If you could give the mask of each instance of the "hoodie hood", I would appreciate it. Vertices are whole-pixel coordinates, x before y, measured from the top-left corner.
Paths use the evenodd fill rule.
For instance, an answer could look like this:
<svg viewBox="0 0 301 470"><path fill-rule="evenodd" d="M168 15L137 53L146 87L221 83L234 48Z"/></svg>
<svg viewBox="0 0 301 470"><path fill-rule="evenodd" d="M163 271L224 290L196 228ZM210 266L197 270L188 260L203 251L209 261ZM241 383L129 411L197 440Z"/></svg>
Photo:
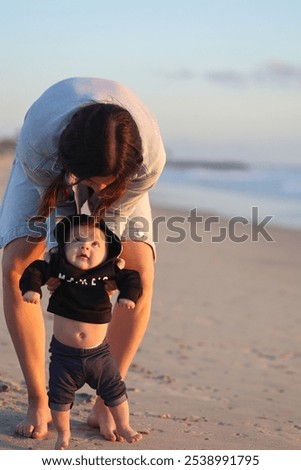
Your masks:
<svg viewBox="0 0 301 470"><path fill-rule="evenodd" d="M64 247L65 243L68 238L71 227L72 228L79 225L91 225L99 228L105 235L108 248L108 255L106 259L103 264L119 256L122 250L122 245L119 237L110 230L105 223L104 220L98 217L85 214L75 214L70 216L64 217L56 226L54 230L54 236L58 243L59 254L65 258L65 252Z"/></svg>

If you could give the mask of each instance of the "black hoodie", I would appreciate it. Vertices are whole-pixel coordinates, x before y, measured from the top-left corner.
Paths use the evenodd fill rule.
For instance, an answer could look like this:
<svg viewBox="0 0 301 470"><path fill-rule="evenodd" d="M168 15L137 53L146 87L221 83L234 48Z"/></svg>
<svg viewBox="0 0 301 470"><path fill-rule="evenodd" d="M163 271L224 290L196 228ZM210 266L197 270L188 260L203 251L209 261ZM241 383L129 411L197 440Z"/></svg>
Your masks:
<svg viewBox="0 0 301 470"><path fill-rule="evenodd" d="M60 279L60 285L49 298L48 311L64 317L88 323L94 323L98 324L110 322L111 318L112 305L107 290L111 290L117 287L119 294L118 298L130 299L136 303L142 292L140 275L137 271L125 269L120 270L116 264L116 258L121 252L121 241L101 222L97 226L105 231L108 245L108 256L106 260L96 267L88 270L82 270L71 265L64 256L63 243L59 229L54 231L59 244L59 252L52 254L49 263L37 259L26 268L20 280L20 288L23 294L29 290L38 292L42 297L41 286L45 284L50 277L56 277ZM62 220L56 227L66 229L66 220L70 224L71 216ZM79 221L88 216L77 216Z"/></svg>

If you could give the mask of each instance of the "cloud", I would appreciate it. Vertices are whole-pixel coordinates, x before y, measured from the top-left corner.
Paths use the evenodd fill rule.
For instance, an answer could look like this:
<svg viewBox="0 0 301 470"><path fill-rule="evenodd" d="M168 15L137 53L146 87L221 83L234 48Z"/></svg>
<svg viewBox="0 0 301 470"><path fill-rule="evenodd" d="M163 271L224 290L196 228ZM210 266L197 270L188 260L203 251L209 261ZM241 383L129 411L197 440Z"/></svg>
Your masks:
<svg viewBox="0 0 301 470"><path fill-rule="evenodd" d="M203 80L211 82L221 86L228 86L239 88L247 86L265 85L272 86L301 86L301 65L291 64L287 62L279 60L271 60L252 70L246 71L231 69L215 69L201 72L193 69L184 67L169 71L161 69L158 73L162 78L176 81Z"/></svg>
<svg viewBox="0 0 301 470"><path fill-rule="evenodd" d="M265 63L257 68L257 69L244 72L236 70L218 70L207 72L203 75L205 79L216 83L222 85L240 86L245 85L251 86L255 84L288 86L295 85L301 85L301 65L295 65L282 61L273 60Z"/></svg>
<svg viewBox="0 0 301 470"><path fill-rule="evenodd" d="M254 77L256 81L262 82L266 82L279 83L283 85L288 84L292 84L296 83L301 85L301 65L295 65L285 62L274 60L269 62L268 62L261 67L254 73Z"/></svg>
<svg viewBox="0 0 301 470"><path fill-rule="evenodd" d="M188 68L182 67L184 68L179 68L171 71L163 70L162 69L158 70L157 74L162 77L170 80L171 79L181 81L185 81L197 78L197 73L193 70Z"/></svg>
<svg viewBox="0 0 301 470"><path fill-rule="evenodd" d="M206 72L203 76L206 80L214 82L218 84L225 85L240 86L245 85L247 81L246 77L243 73L232 70L218 70L214 71Z"/></svg>

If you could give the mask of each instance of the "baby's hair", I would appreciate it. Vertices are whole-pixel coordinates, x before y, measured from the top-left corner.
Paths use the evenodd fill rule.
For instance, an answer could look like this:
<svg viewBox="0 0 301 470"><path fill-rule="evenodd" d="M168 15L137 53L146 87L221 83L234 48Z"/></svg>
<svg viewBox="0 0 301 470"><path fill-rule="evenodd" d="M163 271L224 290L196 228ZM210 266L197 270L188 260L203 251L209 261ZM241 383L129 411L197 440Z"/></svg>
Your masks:
<svg viewBox="0 0 301 470"><path fill-rule="evenodd" d="M71 216L63 218L56 226L54 230L54 234L56 239L61 246L70 241L70 231L76 227L82 228L80 227L85 227L89 226L89 227L98 229L106 235L106 227L103 221L97 216L90 215L84 214L76 214Z"/></svg>

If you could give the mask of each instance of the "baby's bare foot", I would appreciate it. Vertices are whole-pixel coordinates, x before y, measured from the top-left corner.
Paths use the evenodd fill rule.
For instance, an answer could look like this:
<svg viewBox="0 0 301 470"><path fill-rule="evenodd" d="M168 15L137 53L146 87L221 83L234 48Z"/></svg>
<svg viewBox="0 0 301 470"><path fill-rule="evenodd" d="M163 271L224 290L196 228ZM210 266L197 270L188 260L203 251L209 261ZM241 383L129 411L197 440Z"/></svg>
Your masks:
<svg viewBox="0 0 301 470"><path fill-rule="evenodd" d="M142 440L142 435L130 427L122 430L118 430L119 435L125 439L128 443L134 443L139 441Z"/></svg>
<svg viewBox="0 0 301 470"><path fill-rule="evenodd" d="M55 450L65 450L68 448L70 439L70 433L68 432L64 433L58 433L58 437L55 446Z"/></svg>
<svg viewBox="0 0 301 470"><path fill-rule="evenodd" d="M28 408L26 418L22 421L16 426L16 433L22 436L35 439L44 439L48 432L48 423L51 422L51 417L50 412L48 407L38 402L30 402Z"/></svg>

